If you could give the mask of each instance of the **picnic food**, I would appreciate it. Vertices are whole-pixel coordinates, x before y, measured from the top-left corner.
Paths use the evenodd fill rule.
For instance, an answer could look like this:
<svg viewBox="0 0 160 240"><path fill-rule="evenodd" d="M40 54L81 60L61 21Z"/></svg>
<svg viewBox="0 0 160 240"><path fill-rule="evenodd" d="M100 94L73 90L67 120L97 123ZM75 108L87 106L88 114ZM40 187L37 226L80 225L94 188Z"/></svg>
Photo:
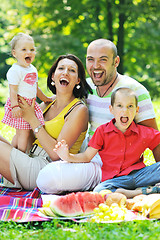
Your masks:
<svg viewBox="0 0 160 240"><path fill-rule="evenodd" d="M120 206L125 206L126 204L126 199L127 199L125 195L121 193L117 193L115 192L110 194L109 194L105 201L108 206L110 206L114 203L116 203Z"/></svg>
<svg viewBox="0 0 160 240"><path fill-rule="evenodd" d="M112 193L112 191L108 189L103 189L105 190L102 190L98 193L102 195L102 197L108 196L108 194Z"/></svg>
<svg viewBox="0 0 160 240"><path fill-rule="evenodd" d="M150 219L156 218L156 219L160 218L160 194L156 194L144 195L142 194L137 196L132 199L127 199L126 196L120 193L111 193L107 195L107 200L104 199L106 195L105 194L103 198L100 193L92 192L80 192L76 193L72 193L61 196L54 195L50 195L49 200L45 200L42 208L39 208L39 211L47 216L56 217L72 217L85 216L89 216L89 214L94 214L91 218L91 222L100 222L120 220L134 219L138 216L134 213L137 211L140 212L139 216L146 218L152 218Z"/></svg>
<svg viewBox="0 0 160 240"><path fill-rule="evenodd" d="M142 212L143 217L144 216L152 219L155 218L157 219L160 218L160 194L156 194L144 195L142 194L137 196L132 199L127 199L126 204L127 209L131 210L136 211Z"/></svg>
<svg viewBox="0 0 160 240"><path fill-rule="evenodd" d="M154 218L159 219L160 217L160 194L151 194L147 196L142 202L143 203L142 210L142 214L147 217L152 218Z"/></svg>
<svg viewBox="0 0 160 240"><path fill-rule="evenodd" d="M126 207L121 207L116 203L112 203L112 205L110 207L104 203L99 204L99 207L95 208L94 211L94 216L91 217L90 221L93 222L99 222L114 221L125 220L125 219L127 215L127 211L128 211Z"/></svg>
<svg viewBox="0 0 160 240"><path fill-rule="evenodd" d="M134 199L127 199L126 202L126 206L128 210L138 211L142 211L142 203L143 205L142 199L143 201L146 196L147 198L147 195L141 194L139 195L138 195L134 197L132 198Z"/></svg>
<svg viewBox="0 0 160 240"><path fill-rule="evenodd" d="M54 215L61 217L71 217L83 215L87 215L91 213L93 213L94 208L97 207L98 207L99 204L104 202L104 198L98 193L90 192L79 192L77 193L73 193L67 194L63 196L57 196L51 201L50 201L49 205L45 203L42 208L39 209L42 213L48 216L56 216ZM49 209L49 210L47 209L48 207Z"/></svg>
<svg viewBox="0 0 160 240"><path fill-rule="evenodd" d="M50 208L51 207L44 207L37 209L43 214L47 216L55 217L56 216L52 211Z"/></svg>
<svg viewBox="0 0 160 240"><path fill-rule="evenodd" d="M83 213L81 206L75 193L70 193L72 194L66 194L68 195L58 197L53 203L51 203L50 207L54 214L60 216L64 216L69 217L82 215Z"/></svg>
<svg viewBox="0 0 160 240"><path fill-rule="evenodd" d="M104 200L102 196L98 193L90 192L78 192L77 194L76 192L76 197L77 197L82 209L83 213L86 215L92 213L95 207L97 207L99 204L104 202Z"/></svg>

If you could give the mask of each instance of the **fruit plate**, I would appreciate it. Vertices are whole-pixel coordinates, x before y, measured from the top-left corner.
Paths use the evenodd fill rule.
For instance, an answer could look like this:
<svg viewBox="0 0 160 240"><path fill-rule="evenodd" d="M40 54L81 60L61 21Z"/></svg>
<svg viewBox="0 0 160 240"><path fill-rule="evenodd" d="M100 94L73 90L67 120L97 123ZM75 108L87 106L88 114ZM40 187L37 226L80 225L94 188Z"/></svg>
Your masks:
<svg viewBox="0 0 160 240"><path fill-rule="evenodd" d="M83 221L88 219L89 218L93 216L94 215L81 216L67 217L60 217L56 216L56 215L52 217L50 216L48 216L39 211L38 214L39 216L45 218L43 217L50 219L65 220L74 220L72 221L77 220L78 221L83 220Z"/></svg>

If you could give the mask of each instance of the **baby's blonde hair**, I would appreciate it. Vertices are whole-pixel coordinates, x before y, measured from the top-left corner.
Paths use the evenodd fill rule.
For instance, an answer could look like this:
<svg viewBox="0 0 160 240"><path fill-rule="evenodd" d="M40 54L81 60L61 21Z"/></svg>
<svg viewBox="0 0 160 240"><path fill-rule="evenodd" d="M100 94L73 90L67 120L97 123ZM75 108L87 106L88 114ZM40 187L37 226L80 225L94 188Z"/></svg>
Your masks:
<svg viewBox="0 0 160 240"><path fill-rule="evenodd" d="M32 37L31 36L24 33L19 33L13 37L9 44L10 44L11 48L11 50L15 49L15 48L17 41L21 39L22 38L27 39L33 41L34 41Z"/></svg>

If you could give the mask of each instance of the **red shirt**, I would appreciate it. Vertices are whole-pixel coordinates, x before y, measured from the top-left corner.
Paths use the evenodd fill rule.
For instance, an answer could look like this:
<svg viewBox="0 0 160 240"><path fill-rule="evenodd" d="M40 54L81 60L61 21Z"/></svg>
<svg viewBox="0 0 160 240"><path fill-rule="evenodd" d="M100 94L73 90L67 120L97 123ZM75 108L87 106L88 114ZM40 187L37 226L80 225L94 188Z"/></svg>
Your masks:
<svg viewBox="0 0 160 240"><path fill-rule="evenodd" d="M124 175L128 175L131 171L140 169L146 166L143 162L143 153L147 147L152 150L160 143L160 132L152 128L136 124L133 122L127 130L123 133L114 126L115 119L112 119L110 122L102 125L97 128L88 145L96 149L99 149L99 154L101 158L103 163L102 170L102 181L116 177Z"/></svg>

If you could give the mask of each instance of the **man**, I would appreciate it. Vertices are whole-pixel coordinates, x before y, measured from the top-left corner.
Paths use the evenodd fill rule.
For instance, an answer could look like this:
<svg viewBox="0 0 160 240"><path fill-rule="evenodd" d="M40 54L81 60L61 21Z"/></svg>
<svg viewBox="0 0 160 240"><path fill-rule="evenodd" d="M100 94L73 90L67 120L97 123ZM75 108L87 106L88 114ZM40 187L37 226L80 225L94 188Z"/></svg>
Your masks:
<svg viewBox="0 0 160 240"><path fill-rule="evenodd" d="M153 107L149 93L144 86L132 78L125 75L122 75L117 72L117 68L120 62L120 58L117 54L117 49L115 45L110 41L106 39L98 39L91 42L88 47L87 51L86 62L86 67L91 79L88 79L88 83L89 83L93 90L93 95L89 94L88 100L87 101L89 109L90 117L90 125L88 133L90 140L94 133L97 127L111 120L113 116L109 111L109 107L110 103L111 93L118 88L123 87L128 87L135 91L138 97L139 112L134 120L138 123L158 130L156 122L155 115ZM160 145L158 145L153 152L156 161L160 161Z"/></svg>

